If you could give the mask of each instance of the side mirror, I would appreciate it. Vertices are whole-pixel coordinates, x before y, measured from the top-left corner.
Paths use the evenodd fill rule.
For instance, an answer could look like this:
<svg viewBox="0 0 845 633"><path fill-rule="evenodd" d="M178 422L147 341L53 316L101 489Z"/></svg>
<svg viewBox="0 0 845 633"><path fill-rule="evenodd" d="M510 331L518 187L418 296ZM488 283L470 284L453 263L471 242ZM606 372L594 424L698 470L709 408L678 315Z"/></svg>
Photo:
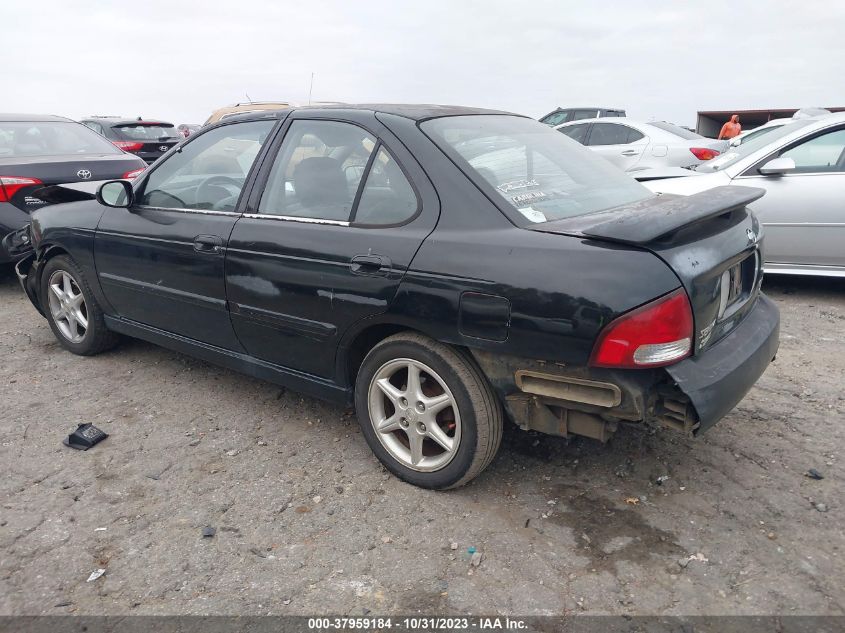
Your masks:
<svg viewBox="0 0 845 633"><path fill-rule="evenodd" d="M121 208L128 208L134 203L134 193L131 184L124 180L115 180L104 183L100 186L96 193L96 198L99 203L108 207Z"/></svg>
<svg viewBox="0 0 845 633"><path fill-rule="evenodd" d="M786 174L795 170L796 166L794 161L792 158L784 157L780 157L770 160L758 169L758 172L763 175L770 176Z"/></svg>
<svg viewBox="0 0 845 633"><path fill-rule="evenodd" d="M732 147L736 147L740 146L742 142L742 138L740 137L734 137L729 140L729 146Z"/></svg>

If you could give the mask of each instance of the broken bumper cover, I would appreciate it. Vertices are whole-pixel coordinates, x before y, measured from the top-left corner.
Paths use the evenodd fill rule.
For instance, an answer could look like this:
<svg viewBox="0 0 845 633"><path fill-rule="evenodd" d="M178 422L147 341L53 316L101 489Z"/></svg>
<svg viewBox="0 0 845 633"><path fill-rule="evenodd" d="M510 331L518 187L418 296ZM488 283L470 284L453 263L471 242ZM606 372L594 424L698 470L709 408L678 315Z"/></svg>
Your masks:
<svg viewBox="0 0 845 633"><path fill-rule="evenodd" d="M43 317L44 313L38 298L37 280L39 276L39 271L42 263L38 260L37 261L35 252L30 252L24 256L16 263L15 267L16 275L23 290L34 306Z"/></svg>
<svg viewBox="0 0 845 633"><path fill-rule="evenodd" d="M738 404L760 377L775 356L779 346L779 311L773 302L761 293L758 298L755 306L738 327L716 344L703 353L666 368L666 370L684 394L688 396L697 413L700 424L695 433L700 433L715 424Z"/></svg>

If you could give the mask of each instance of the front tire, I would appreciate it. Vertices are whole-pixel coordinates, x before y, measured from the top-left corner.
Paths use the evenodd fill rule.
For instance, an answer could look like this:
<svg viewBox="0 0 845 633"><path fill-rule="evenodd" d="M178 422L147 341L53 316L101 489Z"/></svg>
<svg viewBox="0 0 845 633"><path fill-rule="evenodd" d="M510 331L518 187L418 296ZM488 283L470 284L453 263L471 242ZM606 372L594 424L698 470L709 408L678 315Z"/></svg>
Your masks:
<svg viewBox="0 0 845 633"><path fill-rule="evenodd" d="M355 399L359 422L368 444L385 467L398 477L420 487L435 489L454 488L465 484L480 474L491 462L501 442L503 420L501 407L491 387L471 358L458 350L416 333L401 333L384 339L368 353L361 366L356 380Z"/></svg>
<svg viewBox="0 0 845 633"><path fill-rule="evenodd" d="M107 329L104 322L103 313L78 266L69 256L59 255L49 260L45 266L41 278L41 299L49 325L60 344L74 354L85 356L95 355L113 347L118 342L118 335Z"/></svg>

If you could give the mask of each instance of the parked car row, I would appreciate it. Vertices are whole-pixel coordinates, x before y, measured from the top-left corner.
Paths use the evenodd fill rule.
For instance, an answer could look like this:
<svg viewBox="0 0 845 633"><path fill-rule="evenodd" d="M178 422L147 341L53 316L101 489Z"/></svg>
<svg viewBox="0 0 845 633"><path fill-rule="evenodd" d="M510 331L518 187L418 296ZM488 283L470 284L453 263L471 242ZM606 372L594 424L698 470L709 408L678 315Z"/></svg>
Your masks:
<svg viewBox="0 0 845 633"><path fill-rule="evenodd" d="M61 117L5 114L0 116L0 241L0 263L14 261L20 253L18 247L13 247L3 239L10 232L28 224L33 211L46 205L50 198L50 186L67 183L111 180L117 178L134 178L147 166L141 158L124 151L98 134L77 122Z"/></svg>
<svg viewBox="0 0 845 633"><path fill-rule="evenodd" d="M845 276L845 127L845 112L815 118L787 119L783 125L773 126L766 132L691 170L667 169L632 173L655 192L689 195L726 185L741 185L764 189L767 194L753 205L767 235L765 269L767 273L785 273L806 275Z"/></svg>
<svg viewBox="0 0 845 633"><path fill-rule="evenodd" d="M112 142L117 147L125 151L136 155L143 159L147 164L151 164L184 138L172 123L153 120L145 120L140 117L136 119L108 118L84 118L80 122Z"/></svg>
<svg viewBox="0 0 845 633"><path fill-rule="evenodd" d="M710 139L667 122L644 122L623 118L578 121L555 126L558 131L586 146L624 171L631 171L656 167L672 166L690 168L712 159L727 149L729 142Z"/></svg>

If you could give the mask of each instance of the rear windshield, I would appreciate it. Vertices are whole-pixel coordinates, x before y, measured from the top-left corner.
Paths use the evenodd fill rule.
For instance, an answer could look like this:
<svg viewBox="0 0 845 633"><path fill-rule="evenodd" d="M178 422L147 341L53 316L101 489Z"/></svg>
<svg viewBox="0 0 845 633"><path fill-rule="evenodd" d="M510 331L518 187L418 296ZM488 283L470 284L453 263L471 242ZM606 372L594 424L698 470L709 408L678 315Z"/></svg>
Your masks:
<svg viewBox="0 0 845 633"><path fill-rule="evenodd" d="M686 140L691 140L703 138L701 135L671 123L660 121L650 121L649 125L656 127L672 134Z"/></svg>
<svg viewBox="0 0 845 633"><path fill-rule="evenodd" d="M168 138L175 138L179 137L179 133L173 125L159 124L147 124L139 123L114 126L112 128L118 137L125 140L154 141L159 141Z"/></svg>
<svg viewBox="0 0 845 633"><path fill-rule="evenodd" d="M421 123L421 129L485 191L492 187L505 204L520 214L511 216L520 224L552 221L596 212L649 198L652 193L605 159L546 125L527 118L501 115L441 117Z"/></svg>
<svg viewBox="0 0 845 633"><path fill-rule="evenodd" d="M17 157L98 154L118 154L122 152L101 136L84 126L74 122L50 121L52 122L0 122L0 157Z"/></svg>

